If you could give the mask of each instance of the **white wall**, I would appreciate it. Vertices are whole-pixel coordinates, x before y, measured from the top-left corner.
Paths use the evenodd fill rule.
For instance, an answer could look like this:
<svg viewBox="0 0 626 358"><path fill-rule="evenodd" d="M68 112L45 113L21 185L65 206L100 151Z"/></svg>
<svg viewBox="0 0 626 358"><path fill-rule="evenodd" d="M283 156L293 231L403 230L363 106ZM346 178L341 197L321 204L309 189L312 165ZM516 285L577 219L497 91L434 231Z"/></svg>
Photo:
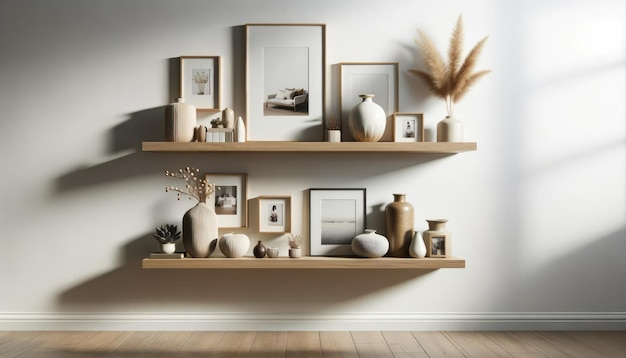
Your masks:
<svg viewBox="0 0 626 358"><path fill-rule="evenodd" d="M4 171L1 182L0 329L247 329L355 329L624 328L626 323L626 259L626 37L626 3L622 0L445 1L361 0L276 1L234 0L198 1L21 1L0 2L0 166ZM176 57L183 55L222 55L222 107L232 106L238 116L244 112L244 44L240 25L247 23L327 23L327 110L339 113L337 63L353 61L395 61L400 63L400 111L423 111L429 130L444 116L444 105L406 71L423 65L413 42L418 27L426 32L445 50L451 29L459 13L464 14L467 49L485 35L491 35L479 67L493 69L456 108L465 123L467 140L478 142L478 151L441 158L430 156L281 154L273 156L246 154L157 154L140 152L141 141L162 139L163 107L176 96ZM417 229L425 230L425 218L448 217L455 255L467 259L467 268L418 273L403 271L190 271L140 270L140 260L156 247L150 233L156 225L179 220L189 205L162 190L172 183L161 173L191 164L206 172L249 173L249 195L292 195L294 211L293 232L303 231L307 223L302 211L307 187L367 187L368 226L383 230L382 210L396 192L404 192L414 205ZM247 232L252 240L262 239L287 251L284 239Z"/></svg>

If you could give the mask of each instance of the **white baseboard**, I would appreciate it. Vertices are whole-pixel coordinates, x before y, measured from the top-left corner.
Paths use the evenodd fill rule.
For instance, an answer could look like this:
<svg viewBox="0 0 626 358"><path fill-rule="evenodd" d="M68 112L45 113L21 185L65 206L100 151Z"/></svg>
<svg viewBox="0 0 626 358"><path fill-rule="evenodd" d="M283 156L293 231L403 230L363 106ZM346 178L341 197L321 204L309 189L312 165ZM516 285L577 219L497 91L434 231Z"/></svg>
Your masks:
<svg viewBox="0 0 626 358"><path fill-rule="evenodd" d="M560 313L393 313L297 314L192 313L0 313L0 331L90 331L94 330L111 331L284 331L408 331L436 331L547 330L626 330L626 312L611 313Z"/></svg>

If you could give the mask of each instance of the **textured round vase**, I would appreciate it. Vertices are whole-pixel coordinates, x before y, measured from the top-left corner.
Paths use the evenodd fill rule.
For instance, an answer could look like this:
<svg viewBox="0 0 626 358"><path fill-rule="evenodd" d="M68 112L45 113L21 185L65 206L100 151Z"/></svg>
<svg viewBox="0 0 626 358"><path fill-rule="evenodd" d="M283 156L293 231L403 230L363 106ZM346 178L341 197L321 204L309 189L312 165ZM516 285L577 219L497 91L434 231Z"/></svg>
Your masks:
<svg viewBox="0 0 626 358"><path fill-rule="evenodd" d="M389 241L383 235L376 234L376 230L366 229L365 232L354 237L351 243L352 250L357 256L371 258L383 257L387 252L389 248Z"/></svg>
<svg viewBox="0 0 626 358"><path fill-rule="evenodd" d="M450 245L451 239L451 233L446 230L447 219L437 219L435 220L426 220L430 229L424 231L423 236L426 246L427 251L426 255L430 257L447 257L451 256L451 249Z"/></svg>
<svg viewBox="0 0 626 358"><path fill-rule="evenodd" d="M422 234L418 231L415 231L409 249L409 255L414 258L422 258L426 257L427 249L424 242Z"/></svg>
<svg viewBox="0 0 626 358"><path fill-rule="evenodd" d="M414 208L412 204L406 201L406 194L394 194L394 201L386 206L385 211L386 235L389 242L389 247L388 256L399 257L408 257L410 244L413 237L414 223Z"/></svg>
<svg viewBox="0 0 626 358"><path fill-rule="evenodd" d="M165 109L165 133L166 141L173 142L190 142L194 140L195 129L196 125L196 110L195 106L185 103L184 98L178 98L177 102L169 104Z"/></svg>
<svg viewBox="0 0 626 358"><path fill-rule="evenodd" d="M373 102L374 94L363 94L358 96L362 98L362 101L351 109L349 116L349 126L350 132L355 141L362 142L376 142L384 135L386 124L386 114L382 107Z"/></svg>
<svg viewBox="0 0 626 358"><path fill-rule="evenodd" d="M247 252L250 246L250 242L248 236L244 234L234 233L229 233L223 235L219 242L219 247L224 256L231 258L235 258L244 256Z"/></svg>
<svg viewBox="0 0 626 358"><path fill-rule="evenodd" d="M454 117L447 116L437 124L437 142L463 142L464 138L464 123Z"/></svg>
<svg viewBox="0 0 626 358"><path fill-rule="evenodd" d="M183 245L188 254L192 257L197 258L205 258L209 256L211 252L210 248L211 242L218 237L218 219L216 213L204 203L200 202L197 205L187 211L183 216Z"/></svg>
<svg viewBox="0 0 626 358"><path fill-rule="evenodd" d="M257 258L263 258L266 256L267 250L265 246L263 245L262 241L258 241L257 245L253 248L253 255Z"/></svg>

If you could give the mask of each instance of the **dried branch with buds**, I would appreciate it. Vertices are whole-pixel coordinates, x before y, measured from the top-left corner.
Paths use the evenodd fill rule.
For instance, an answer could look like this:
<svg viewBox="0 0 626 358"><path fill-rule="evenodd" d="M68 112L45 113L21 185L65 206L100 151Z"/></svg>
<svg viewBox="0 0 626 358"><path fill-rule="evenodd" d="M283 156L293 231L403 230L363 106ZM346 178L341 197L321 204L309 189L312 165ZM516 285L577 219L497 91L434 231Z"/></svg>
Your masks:
<svg viewBox="0 0 626 358"><path fill-rule="evenodd" d="M295 249L300 248L300 247L302 243L302 239L301 235L296 235L290 234L289 238L288 239L288 244L290 248Z"/></svg>
<svg viewBox="0 0 626 358"><path fill-rule="evenodd" d="M173 186L168 186L165 188L166 192L172 191L177 192L177 200L180 200L182 194L189 196L189 199L194 198L200 202L206 202L207 197L214 193L215 188L213 184L209 183L206 179L198 177L200 170L192 167L187 167L184 169L180 169L176 172L165 171L165 175L169 177L174 177L183 180L185 183L185 187L181 188Z"/></svg>

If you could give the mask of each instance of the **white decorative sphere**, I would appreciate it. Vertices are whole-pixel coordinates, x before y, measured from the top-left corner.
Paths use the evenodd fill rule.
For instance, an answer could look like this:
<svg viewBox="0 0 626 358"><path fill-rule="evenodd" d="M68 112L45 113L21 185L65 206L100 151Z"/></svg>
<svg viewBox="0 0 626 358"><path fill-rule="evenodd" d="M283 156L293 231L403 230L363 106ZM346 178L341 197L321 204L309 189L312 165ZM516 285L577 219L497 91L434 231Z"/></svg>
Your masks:
<svg viewBox="0 0 626 358"><path fill-rule="evenodd" d="M235 233L229 233L222 236L219 241L219 247L222 253L227 257L231 258L235 258L244 256L247 252L250 245L250 241L247 235L243 234Z"/></svg>
<svg viewBox="0 0 626 358"><path fill-rule="evenodd" d="M351 244L352 251L358 256L370 258L375 258L384 256L389 249L389 241L383 235L376 234L376 230L366 229L365 233L357 235L352 241Z"/></svg>

